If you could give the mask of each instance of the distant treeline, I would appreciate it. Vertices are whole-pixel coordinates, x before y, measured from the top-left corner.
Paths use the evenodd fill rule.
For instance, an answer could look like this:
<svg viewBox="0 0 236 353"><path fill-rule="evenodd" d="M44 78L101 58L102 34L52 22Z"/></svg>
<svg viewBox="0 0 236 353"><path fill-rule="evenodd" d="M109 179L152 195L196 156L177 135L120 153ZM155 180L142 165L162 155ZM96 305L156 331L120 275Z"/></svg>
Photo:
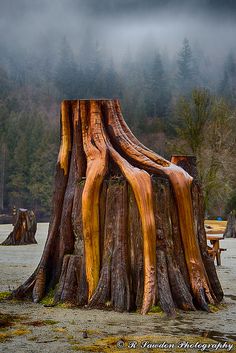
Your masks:
<svg viewBox="0 0 236 353"><path fill-rule="evenodd" d="M183 131L189 124L186 108L193 119L192 124L197 121L202 103L197 103L192 92L197 88L199 92L204 92L211 101L215 97L222 97L224 101L220 106L226 117L235 121L234 111L236 106L236 61L234 53L225 53L225 62L214 68L214 58L206 58L201 50L192 50L189 40L185 39L175 58L171 58L155 49L151 52L142 51L133 58L128 52L123 59L117 62L104 53L98 44L77 56L65 38L61 43L56 60L51 58L50 51L42 57L23 53L17 57L7 51L1 50L2 54L0 61L0 210L9 212L13 206L34 209L38 217L48 217L50 213L50 200L53 187L53 176L59 142L59 103L62 99L85 98L120 98L125 118L133 130L146 144L166 157L175 150L176 143L188 152L196 152L199 156L199 164L203 158L200 150L194 151L189 143L184 143ZM224 212L226 207L236 196L231 192L234 187L230 177L228 181L227 201L220 212L210 205L208 211L215 213ZM207 121L213 116L214 105L204 105L203 116L210 108L212 112ZM186 105L180 104L184 95ZM232 136L228 140L232 148ZM203 124L201 128L206 129L208 125ZM204 95L199 99L205 99Z"/></svg>

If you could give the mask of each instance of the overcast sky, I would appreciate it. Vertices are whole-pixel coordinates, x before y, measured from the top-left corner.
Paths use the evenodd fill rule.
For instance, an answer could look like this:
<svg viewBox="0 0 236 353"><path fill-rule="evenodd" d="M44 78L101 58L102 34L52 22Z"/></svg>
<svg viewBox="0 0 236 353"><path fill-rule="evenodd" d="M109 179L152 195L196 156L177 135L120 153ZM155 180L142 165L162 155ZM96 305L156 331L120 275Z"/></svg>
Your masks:
<svg viewBox="0 0 236 353"><path fill-rule="evenodd" d="M1 42L6 44L9 48L18 48L24 51L42 53L46 48L53 47L62 37L66 37L73 47L74 52L78 52L81 45L85 47L92 41L107 49L115 58L120 57L128 50L135 56L138 48L146 45L147 49L154 48L174 54L180 47L184 37L188 38L192 44L203 48L206 53L215 57L221 57L225 51L235 50L236 26L236 1L198 0L179 1L174 0L37 0L0 0L0 22Z"/></svg>

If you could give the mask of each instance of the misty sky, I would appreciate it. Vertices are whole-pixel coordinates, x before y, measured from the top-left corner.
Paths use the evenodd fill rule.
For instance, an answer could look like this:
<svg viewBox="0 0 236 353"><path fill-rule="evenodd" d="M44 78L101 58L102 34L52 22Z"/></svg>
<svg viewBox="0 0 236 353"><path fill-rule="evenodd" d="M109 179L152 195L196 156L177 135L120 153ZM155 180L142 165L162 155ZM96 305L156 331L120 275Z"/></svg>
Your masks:
<svg viewBox="0 0 236 353"><path fill-rule="evenodd" d="M236 1L232 0L225 1L201 0L184 1L170 0L58 0L0 0L0 27L1 37L0 42L5 44L8 49L16 48L22 51L40 53L58 44L62 37L66 37L72 46L75 53L89 45L92 41L105 48L115 58L121 58L128 50L131 55L137 55L139 48L147 48L147 50L158 50L175 55L186 36L193 46L200 47L209 55L213 56L216 60L222 56L225 51L235 50L236 24Z"/></svg>

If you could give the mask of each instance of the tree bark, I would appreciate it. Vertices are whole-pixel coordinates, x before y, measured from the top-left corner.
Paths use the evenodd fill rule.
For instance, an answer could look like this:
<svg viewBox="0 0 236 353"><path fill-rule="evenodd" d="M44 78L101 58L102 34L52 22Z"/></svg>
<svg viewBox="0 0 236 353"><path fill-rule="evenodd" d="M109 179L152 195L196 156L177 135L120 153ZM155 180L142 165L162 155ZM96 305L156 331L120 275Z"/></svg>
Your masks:
<svg viewBox="0 0 236 353"><path fill-rule="evenodd" d="M38 303L50 289L55 289L54 302L68 302L74 305L113 309L117 311L128 311L137 310L143 314L147 313L154 305L159 305L168 315L174 315L177 307L184 310L207 309L209 303L215 304L221 300L223 295L211 258L207 254L206 235L204 229L204 214L200 187L186 171L177 165L179 160L168 161L142 145L130 131L124 120L117 100L78 100L61 102L61 144L57 166L52 216L45 248L39 265L30 278L21 286L13 292L13 296L19 298L30 297Z"/></svg>
<svg viewBox="0 0 236 353"><path fill-rule="evenodd" d="M35 234L37 229L37 225L35 216L33 211L31 211L24 209L19 209L17 212L16 219L13 230L9 235L7 238L1 245L18 245L37 244L37 242L35 238Z"/></svg>
<svg viewBox="0 0 236 353"><path fill-rule="evenodd" d="M228 217L226 229L223 236L225 237L223 238L236 238L236 211L231 211Z"/></svg>
<svg viewBox="0 0 236 353"><path fill-rule="evenodd" d="M203 193L201 183L198 174L197 168L196 157L194 156L173 156L171 160L174 163L180 166L184 169L193 177L192 190L191 190L193 206L194 214L194 220L195 232L197 235L202 259L209 279L210 285L218 302L223 299L223 291L217 276L216 269L214 263L214 261L207 251L207 241L205 228L204 223L204 219L205 211L204 206Z"/></svg>

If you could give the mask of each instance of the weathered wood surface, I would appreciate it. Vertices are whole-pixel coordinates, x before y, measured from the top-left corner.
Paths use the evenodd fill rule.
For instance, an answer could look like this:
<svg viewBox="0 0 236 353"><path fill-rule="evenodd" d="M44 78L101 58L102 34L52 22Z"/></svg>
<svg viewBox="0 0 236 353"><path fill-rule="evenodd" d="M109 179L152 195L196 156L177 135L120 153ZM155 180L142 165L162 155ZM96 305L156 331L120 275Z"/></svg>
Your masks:
<svg viewBox="0 0 236 353"><path fill-rule="evenodd" d="M215 269L214 264L207 252L206 236L204 228L204 214L201 191L193 161L189 158L176 156L170 162L143 146L134 136L125 123L117 100L78 100L62 102L61 110L61 143L56 172L52 215L46 245L39 265L30 278L12 294L18 298L30 297L36 302L40 301L51 288L55 290L54 303L62 301L75 305L126 311L137 310L145 315L154 305L159 305L167 314L174 315L177 307L184 310L209 310L208 303L216 304L222 299L223 293Z"/></svg>
<svg viewBox="0 0 236 353"><path fill-rule="evenodd" d="M193 177L192 190L192 199L194 214L195 231L198 237L198 241L201 253L202 258L208 277L211 287L216 297L217 301L221 301L223 297L223 293L216 271L213 258L209 255L207 247L207 238L204 223L205 214L203 198L203 193L200 181L199 181L196 163L196 157L192 156L175 156L171 158L175 163L183 168Z"/></svg>
<svg viewBox="0 0 236 353"><path fill-rule="evenodd" d="M37 242L35 238L35 234L37 229L37 225L35 216L33 211L24 209L19 209L16 215L16 219L13 230L9 235L7 238L1 245L19 245L36 244Z"/></svg>
<svg viewBox="0 0 236 353"><path fill-rule="evenodd" d="M227 225L223 236L225 237L223 238L236 238L236 211L231 211L228 217L227 221Z"/></svg>

